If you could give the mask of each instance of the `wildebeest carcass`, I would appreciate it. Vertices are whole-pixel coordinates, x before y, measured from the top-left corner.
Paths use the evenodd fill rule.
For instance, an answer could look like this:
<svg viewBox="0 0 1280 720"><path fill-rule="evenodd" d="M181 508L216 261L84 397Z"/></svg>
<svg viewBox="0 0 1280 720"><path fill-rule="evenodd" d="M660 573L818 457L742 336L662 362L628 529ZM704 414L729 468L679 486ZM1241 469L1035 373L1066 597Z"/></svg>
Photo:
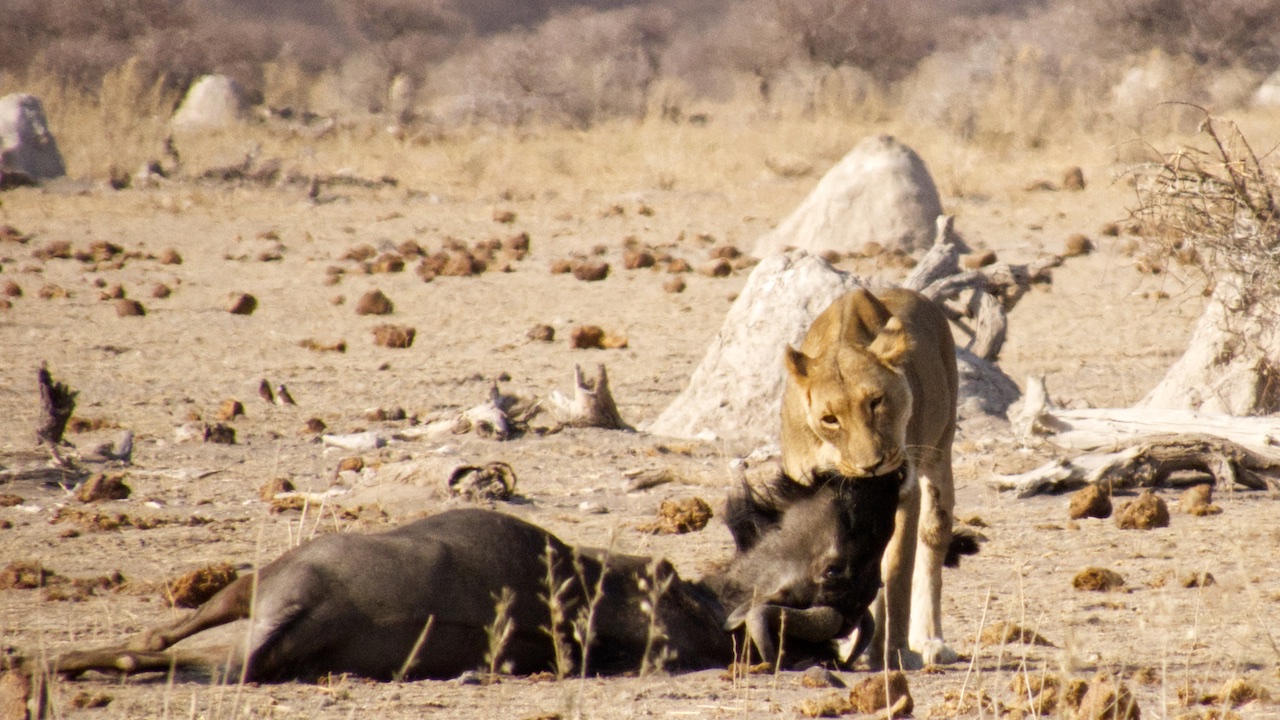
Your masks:
<svg viewBox="0 0 1280 720"><path fill-rule="evenodd" d="M54 671L71 677L90 669L128 673L169 669L172 665L209 666L226 661L227 650L166 652L175 643L209 628L244 619L251 620L235 664L246 680L266 682L316 678L331 673L349 673L377 679L447 678L485 665L520 674L559 669L582 660L585 639L588 672L609 673L639 668L647 654L670 658L671 667L691 669L723 664L731 654L731 639L719 628L722 616L717 599L698 585L681 580L669 564L636 557L575 550L545 530L513 516L482 509L455 509L378 534L336 534L323 536L299 546L254 573L240 577L187 617L143 632L124 646L66 653L53 660ZM592 612L590 631L575 632L572 621ZM654 586L666 588L659 602L648 605Z"/></svg>
<svg viewBox="0 0 1280 720"><path fill-rule="evenodd" d="M51 662L53 672L72 677L90 670L127 673L166 671L175 666L215 667L227 662L228 649L179 650L172 645L201 631L238 620L249 621L229 672L250 681L271 682L347 673L378 679L448 678L483 666L519 674L547 671L605 674L640 669L660 661L669 669L684 670L727 665L747 638L766 660L819 661L834 658L834 639L856 630L869 637L867 607L879 587L878 562L892 527L899 479L786 486L786 509L773 497L745 491L731 499L728 517L739 551L724 572L700 582L684 581L666 561L570 547L547 531L513 516L483 509L455 509L381 533L326 535L304 544L228 586L194 612L171 623L151 628L120 646L64 653Z"/></svg>

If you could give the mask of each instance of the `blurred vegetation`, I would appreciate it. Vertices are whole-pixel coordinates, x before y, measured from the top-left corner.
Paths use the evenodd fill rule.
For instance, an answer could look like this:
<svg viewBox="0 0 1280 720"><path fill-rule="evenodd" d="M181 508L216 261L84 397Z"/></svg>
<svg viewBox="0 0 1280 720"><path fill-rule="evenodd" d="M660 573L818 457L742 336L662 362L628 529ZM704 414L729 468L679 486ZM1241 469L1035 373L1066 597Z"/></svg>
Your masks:
<svg viewBox="0 0 1280 720"><path fill-rule="evenodd" d="M1280 17L1269 0L1222 0L1211 4L1176 0L0 0L0 91L31 78L53 78L90 94L127 62L143 83L179 93L200 75L217 71L237 79L251 102L315 112L382 112L396 77L415 89L421 117L447 124L483 121L511 125L539 119L581 128L608 118L643 117L656 111L673 119L689 115L689 104L750 94L766 106L818 107L846 111L887 95L941 117L961 133L982 132L976 110L944 108L947 87L989 91L1013 60L1034 62L1038 74L1015 82L1053 85L1052 93L1089 96L1116 82L1125 66L1155 50L1182 64L1184 73L1228 68L1262 78L1280 66ZM1031 87L1001 89L1026 99ZM327 93L312 92L316 83L327 83ZM921 91L921 76L934 88Z"/></svg>

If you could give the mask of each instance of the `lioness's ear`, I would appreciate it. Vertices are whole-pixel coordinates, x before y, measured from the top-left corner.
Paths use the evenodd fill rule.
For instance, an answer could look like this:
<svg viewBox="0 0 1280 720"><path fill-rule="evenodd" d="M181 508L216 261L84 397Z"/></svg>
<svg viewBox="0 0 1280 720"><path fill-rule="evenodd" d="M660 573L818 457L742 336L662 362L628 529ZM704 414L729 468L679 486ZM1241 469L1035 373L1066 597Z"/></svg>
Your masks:
<svg viewBox="0 0 1280 720"><path fill-rule="evenodd" d="M884 325L879 333L869 346L868 350L883 362L893 367L901 367L912 348L912 341L908 336L900 320L896 317L891 317Z"/></svg>
<svg viewBox="0 0 1280 720"><path fill-rule="evenodd" d="M807 355L787 344L784 354L784 361L787 369L792 378L799 382L807 379L808 373L808 367L811 360Z"/></svg>

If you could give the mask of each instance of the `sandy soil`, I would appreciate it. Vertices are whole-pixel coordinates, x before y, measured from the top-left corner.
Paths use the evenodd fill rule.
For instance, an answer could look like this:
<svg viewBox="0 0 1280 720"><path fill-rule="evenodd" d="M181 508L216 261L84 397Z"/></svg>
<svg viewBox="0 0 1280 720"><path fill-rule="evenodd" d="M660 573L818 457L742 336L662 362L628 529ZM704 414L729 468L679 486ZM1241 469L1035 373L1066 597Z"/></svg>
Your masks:
<svg viewBox="0 0 1280 720"><path fill-rule="evenodd" d="M369 410L400 408L421 418L478 404L497 377L505 389L541 397L570 390L574 363L606 362L623 417L637 425L653 418L682 388L745 278L689 275L683 294L664 293L665 273L621 269L621 242L630 235L698 263L715 242L749 243L799 201L815 179L764 179L717 193L654 190L614 195L589 190L549 197L460 199L401 189L335 189L332 203L312 204L301 190L187 184L116 192L96 187L6 192L0 219L33 236L30 243L0 242L0 285L12 279L23 291L0 316L0 491L21 497L21 505L0 508L0 561L31 560L73 579L120 570L126 587L62 601L41 590L0 590L0 644L37 654L114 641L170 614L156 589L160 582L219 560L247 568L318 532L377 529L452 504L436 484L384 496L380 507L337 493L318 511L271 513L257 488L279 476L312 493L360 486L358 474L336 472L346 452L328 449L301 428L318 417L334 432L403 429L409 423L368 420ZM1280 577L1270 567L1278 542L1272 498L1253 492L1219 492L1220 516L1174 515L1169 529L1121 532L1111 521L1068 522L1065 498L1014 499L988 488L994 473L1023 471L1051 457L1050 450L1023 448L998 424L963 428L956 449L960 518L983 524L983 552L946 576L944 627L962 663L909 676L918 717L989 716L998 706L955 708L962 687L1009 707L1024 701L1009 686L1019 672L1089 678L1102 669L1126 678L1147 718L1197 711L1180 700L1180 687L1207 694L1242 675L1278 692L1275 628L1280 622ZM1022 191L1029 176L1009 169L992 191L947 201L968 240L1015 262L1058 250L1070 232L1093 236L1100 251L1066 261L1050 286L1032 293L1015 308L1001 367L1017 380L1046 373L1052 394L1066 402L1115 407L1138 401L1182 350L1202 303L1196 287L1136 272L1119 239L1096 234L1103 222L1124 219L1128 190L1099 181L1080 193ZM384 685L348 678L327 685L217 686L191 678L87 679L52 687L53 713L73 717L367 717L485 717L796 716L799 703L834 691L804 687L799 672L737 678L715 671L683 675L551 682L512 677L484 688L446 680ZM468 436L395 443L362 456L370 469L412 459L435 464L503 460L516 469L522 503L501 505L577 544L598 545L669 557L686 577L731 554L730 534L716 522L693 536L648 536L636 530L664 499L700 496L717 506L726 496L728 447L598 429L501 442ZM79 393L77 415L109 427L67 436L80 450L114 440L123 427L138 433L128 499L86 506L30 469L43 463L32 441L37 415L36 370L42 362ZM469 243L529 232L533 253L504 272L423 282L413 273L360 275L342 255L357 245L389 246L410 239L433 251L449 236ZM209 421L227 398L245 403L234 446L175 441L175 428L197 416ZM32 252L57 239L81 249L105 239L133 254L118 268L68 259L38 260ZM53 519L62 507L173 521L151 529L94 531ZM547 272L551 261L600 245L614 272L594 284ZM581 322L627 334L624 350L571 350L564 337ZM1008 620L1039 632L1053 647L978 643L980 629ZM1107 593L1073 591L1071 578L1088 565L1117 570L1125 588ZM415 326L417 339L406 351L376 347L370 329L385 321ZM95 283L117 284L146 306L146 317L120 317ZM626 492L624 471L666 467L677 480L642 492ZM354 302L375 287L394 300L395 314L385 318L357 316ZM297 406L267 405L256 394L260 380L287 384ZM260 304L252 316L231 315L222 308L231 292L252 292ZM1217 584L1187 590L1179 579L1191 571L1212 573ZM304 339L347 343L345 354L301 348ZM543 322L558 331L552 343L530 341L525 332ZM1244 717L1274 717L1277 706L1258 702L1237 710ZM183 263L165 266L153 258L172 247ZM331 264L348 270L336 285L323 284ZM68 297L40 299L44 285L63 287ZM99 694L111 697L105 708L77 708ZM165 300L150 297L156 282L173 288ZM514 223L495 223L494 210L514 211ZM1100 178L1112 168L1085 168ZM864 673L840 673L851 684Z"/></svg>

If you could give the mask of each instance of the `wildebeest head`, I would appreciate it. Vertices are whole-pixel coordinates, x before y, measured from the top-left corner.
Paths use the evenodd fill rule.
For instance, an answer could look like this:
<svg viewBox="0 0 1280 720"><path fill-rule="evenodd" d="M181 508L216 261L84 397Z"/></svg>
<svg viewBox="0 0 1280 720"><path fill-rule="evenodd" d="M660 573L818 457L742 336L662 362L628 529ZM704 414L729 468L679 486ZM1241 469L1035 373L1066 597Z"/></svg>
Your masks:
<svg viewBox="0 0 1280 720"><path fill-rule="evenodd" d="M825 607L837 610L841 619L839 634L820 639L829 640L860 627L861 641L870 637L868 608L881 588L880 561L893 532L900 489L906 478L905 467L891 473L876 477L849 478L830 472L817 474L811 484L801 484L783 475L760 491L744 485L729 501L725 515L739 552L726 574L721 596L730 614L729 626L748 624L753 609L765 606L801 609Z"/></svg>

